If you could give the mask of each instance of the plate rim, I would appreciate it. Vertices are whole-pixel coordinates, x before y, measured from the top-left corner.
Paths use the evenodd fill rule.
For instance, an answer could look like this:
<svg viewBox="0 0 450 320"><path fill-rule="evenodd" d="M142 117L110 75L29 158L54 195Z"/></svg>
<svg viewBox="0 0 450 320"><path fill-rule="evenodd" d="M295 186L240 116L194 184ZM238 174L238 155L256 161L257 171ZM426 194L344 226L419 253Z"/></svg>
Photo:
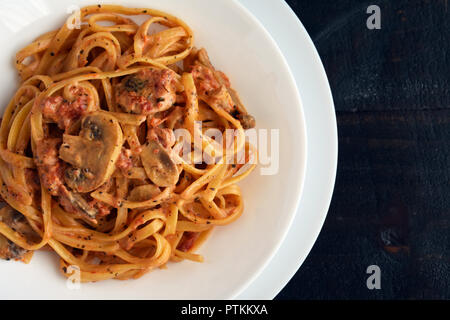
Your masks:
<svg viewBox="0 0 450 320"><path fill-rule="evenodd" d="M241 292L245 290L250 283L261 273L276 253L283 242L294 220L298 206L301 200L307 164L306 147L307 140L306 131L306 123L304 118L303 105L294 77L282 52L276 42L265 28L263 24L244 6L238 0L232 0L242 14L244 14L246 18L251 19L255 25L257 25L260 32L264 32L265 36L271 43L276 53L285 66L286 71L289 76L289 82L295 89L295 99L298 103L299 108L297 110L300 117L299 121L302 125L302 132L298 134L304 139L304 143L303 147L305 151L303 156L301 158L302 162L297 173L301 180L296 186L295 193L295 203L293 200L291 206L293 208L289 217L289 221L284 222L286 226L280 236L280 238L277 243L271 250L270 254L264 259L264 263L257 266L253 275L247 278L244 284L235 289L230 289L228 295L228 299L233 299Z"/></svg>
<svg viewBox="0 0 450 320"><path fill-rule="evenodd" d="M231 0L236 6L240 8L240 11L253 21L266 36L275 48L278 55L285 67L289 77L289 81L295 88L296 99L298 103L298 110L300 118L298 123L301 123L301 132L300 136L302 140L302 150L304 154L302 164L297 176L301 179L300 183L297 187L296 193L297 197L294 206L294 211L291 215L289 220L280 240L272 250L263 264L258 267L255 273L251 277L247 279L246 283L236 290L228 300L234 300L241 294L257 279L270 263L284 242L298 213L298 209L300 205L303 194L306 174L308 163L308 143L307 124L305 118L303 101L296 81L294 75L284 54L277 42L261 21L247 7L242 4L240 0Z"/></svg>
<svg viewBox="0 0 450 320"><path fill-rule="evenodd" d="M314 240L308 243L308 250L297 254L290 252L291 256L282 251L288 247L295 230L298 225L299 216L306 209L302 207L303 198L307 196L310 189L308 182L308 177L311 173L310 165L314 154L308 149L307 156L307 168L302 198L293 223L285 240L271 261L257 278L236 299L272 299L276 297L301 267L316 241L323 227L331 202L336 180L338 157L338 131L333 96L323 63L313 42L302 22L289 5L283 0L277 0L275 6L280 10L276 12L282 14L284 19L278 18L276 27L273 22L261 13L269 7L268 2L253 0L238 0L249 9L256 18L263 22L264 26L273 37L287 60L291 71L294 75L299 90L301 91L299 70L292 67L294 63L287 53L287 40L282 41L276 35L282 32L276 28L280 28L289 36L289 41L294 41L299 38L306 40L310 56L314 58L317 73L316 81L324 82L328 103L323 107L329 117L327 124L330 134L329 139L329 154L316 154L315 157L324 156L331 156L328 168L329 174L322 180L326 180L327 188L322 193L323 204L317 204L315 208L309 208L319 215L316 219L317 224L314 234ZM311 146L313 137L310 133L310 127L306 118L308 146ZM308 106L303 98L305 116L308 118ZM276 259L283 259L284 263L275 263ZM288 49L295 51L299 49L292 46ZM295 29L287 27L295 25ZM270 11L272 16L275 11Z"/></svg>

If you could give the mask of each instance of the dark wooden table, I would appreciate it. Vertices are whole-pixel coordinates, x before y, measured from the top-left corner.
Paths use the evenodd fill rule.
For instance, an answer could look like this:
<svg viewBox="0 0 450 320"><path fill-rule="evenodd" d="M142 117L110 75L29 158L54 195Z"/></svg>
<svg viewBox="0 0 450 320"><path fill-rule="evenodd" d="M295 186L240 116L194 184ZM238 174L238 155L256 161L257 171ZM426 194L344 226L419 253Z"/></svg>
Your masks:
<svg viewBox="0 0 450 320"><path fill-rule="evenodd" d="M300 18L314 42L321 57L329 79L335 103L339 137L339 155L336 185L329 213L319 237L309 256L295 276L276 299L450 299L450 38L450 0L383 0L372 1L350 0L287 0L289 4ZM378 5L381 10L381 30L368 30L366 22L370 15L365 12L370 5ZM369 276L366 272L368 265L376 265L380 268L381 289L368 290L366 281Z"/></svg>

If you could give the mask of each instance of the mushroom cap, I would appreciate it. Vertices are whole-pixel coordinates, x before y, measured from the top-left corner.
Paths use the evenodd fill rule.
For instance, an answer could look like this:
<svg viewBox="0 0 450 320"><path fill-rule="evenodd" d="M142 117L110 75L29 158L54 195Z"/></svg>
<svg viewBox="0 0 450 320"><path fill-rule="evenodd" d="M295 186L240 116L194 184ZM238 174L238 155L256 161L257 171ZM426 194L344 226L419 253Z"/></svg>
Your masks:
<svg viewBox="0 0 450 320"><path fill-rule="evenodd" d="M102 111L98 111L87 115L82 119L81 130L78 136L74 136L66 134L63 135L63 143L60 148L59 153L59 157L64 161L72 165L65 172L64 178L67 185L73 190L77 192L84 193L95 190L108 180L115 168L115 164L120 153L123 142L123 136L121 128L117 120L107 112Z"/></svg>
<svg viewBox="0 0 450 320"><path fill-rule="evenodd" d="M131 201L145 201L153 198L160 194L160 190L156 185L150 184L144 184L146 185L142 185L134 187L130 192L127 199Z"/></svg>
<svg viewBox="0 0 450 320"><path fill-rule="evenodd" d="M6 206L0 209L0 221L8 226L25 238L29 244L36 243L40 242L40 237L32 228L29 224L24 216L19 212L9 206ZM0 235L0 258L5 259L14 259L21 260L28 251L24 249L17 245L1 234Z"/></svg>
<svg viewBox="0 0 450 320"><path fill-rule="evenodd" d="M176 165L169 153L160 143L154 140L150 140L142 149L142 151L140 155L143 166L148 177L152 182L158 186L163 187L167 187L175 185L178 181L179 177L179 173Z"/></svg>

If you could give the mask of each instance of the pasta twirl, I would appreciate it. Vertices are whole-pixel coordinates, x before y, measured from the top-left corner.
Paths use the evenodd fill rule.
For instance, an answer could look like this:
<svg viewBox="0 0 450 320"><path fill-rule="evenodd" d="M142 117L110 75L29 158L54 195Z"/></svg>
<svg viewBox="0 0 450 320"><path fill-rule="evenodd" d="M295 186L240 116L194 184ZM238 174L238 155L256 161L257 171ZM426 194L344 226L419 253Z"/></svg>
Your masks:
<svg viewBox="0 0 450 320"><path fill-rule="evenodd" d="M81 273L81 281L136 278L171 261L177 262L186 259L202 261L203 257L194 253L215 227L230 224L243 213L243 197L236 183L247 176L255 166L250 160L250 154L256 155L256 150L245 139L245 130L254 126L254 118L248 114L225 74L213 68L205 49L195 49L193 31L179 18L157 10L106 5L83 7L80 12L81 24L75 27L71 17L60 29L45 33L17 53L15 64L22 82L4 112L0 129L0 195L8 205L0 209L0 257L28 262L34 250L49 249L59 255L61 272L66 276L70 275L71 266L77 266ZM206 134L210 128L223 135L223 140ZM130 16L143 15L146 21L138 25ZM246 154L244 163L232 162L242 152ZM226 136L225 132L232 129L235 135ZM247 171L239 170L248 163Z"/></svg>

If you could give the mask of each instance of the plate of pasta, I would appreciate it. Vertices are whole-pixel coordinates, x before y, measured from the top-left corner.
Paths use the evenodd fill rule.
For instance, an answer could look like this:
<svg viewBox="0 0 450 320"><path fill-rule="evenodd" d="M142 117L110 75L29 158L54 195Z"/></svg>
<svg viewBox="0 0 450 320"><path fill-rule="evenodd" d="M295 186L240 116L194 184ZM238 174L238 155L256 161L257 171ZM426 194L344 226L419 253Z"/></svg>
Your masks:
<svg viewBox="0 0 450 320"><path fill-rule="evenodd" d="M300 97L291 73L279 49L260 23L236 1L165 1L75 1L68 5L59 0L21 1L5 1L0 4L3 50L0 56L2 71L0 146L0 259L0 298L117 299L228 299L235 297L251 283L270 261L286 235L300 200L306 165L306 136Z"/></svg>

